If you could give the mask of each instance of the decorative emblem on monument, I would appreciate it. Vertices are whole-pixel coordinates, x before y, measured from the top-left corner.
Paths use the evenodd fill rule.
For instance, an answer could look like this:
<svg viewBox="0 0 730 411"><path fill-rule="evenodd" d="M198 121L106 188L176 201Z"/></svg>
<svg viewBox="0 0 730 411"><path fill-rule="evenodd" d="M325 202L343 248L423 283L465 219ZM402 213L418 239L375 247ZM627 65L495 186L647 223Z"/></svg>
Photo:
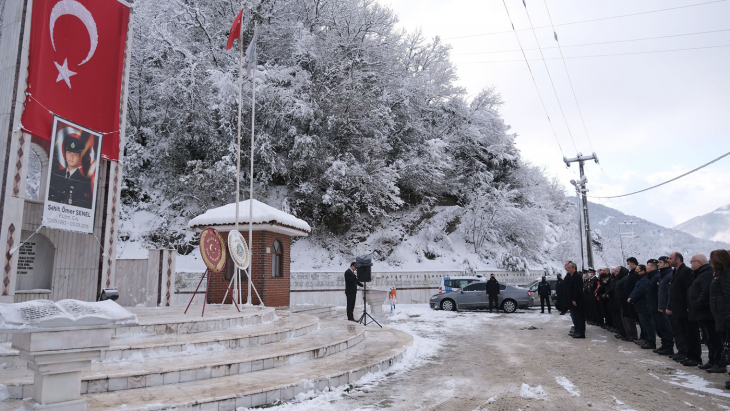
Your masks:
<svg viewBox="0 0 730 411"><path fill-rule="evenodd" d="M226 258L226 251L225 244L219 232L212 227L208 227L201 233L200 242L200 249L201 255L208 269L213 272L221 272L225 266Z"/></svg>
<svg viewBox="0 0 730 411"><path fill-rule="evenodd" d="M236 230L232 230L228 236L228 247L230 251L232 260L240 269L245 270L250 265L250 254L246 243L241 233Z"/></svg>

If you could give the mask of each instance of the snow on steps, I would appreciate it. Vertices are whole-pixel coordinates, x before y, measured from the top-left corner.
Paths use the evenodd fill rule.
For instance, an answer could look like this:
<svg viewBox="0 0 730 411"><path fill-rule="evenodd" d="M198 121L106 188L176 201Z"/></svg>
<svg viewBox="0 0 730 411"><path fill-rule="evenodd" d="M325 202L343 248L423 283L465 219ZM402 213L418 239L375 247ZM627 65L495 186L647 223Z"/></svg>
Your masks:
<svg viewBox="0 0 730 411"><path fill-rule="evenodd" d="M367 329L366 334L366 343L324 358L298 364L251 373L215 378L201 382L197 381L99 394L88 394L84 396L88 401L88 410L93 411L121 409L126 410L161 410L170 409L231 411L238 407L248 407L265 405L280 400L292 399L299 393L315 389L321 390L327 387L336 387L356 381L367 373L385 370L401 359L403 354L413 340L409 334L393 329Z"/></svg>
<svg viewBox="0 0 730 411"><path fill-rule="evenodd" d="M288 308L288 311L293 313L313 315L323 319L326 318L332 318L337 315L337 311L335 306L329 305L299 305Z"/></svg>
<svg viewBox="0 0 730 411"><path fill-rule="evenodd" d="M115 361L177 356L190 352L219 351L224 349L255 346L273 343L308 334L314 331L318 325L319 318L313 316L296 314L292 316L285 312L281 312L277 320L265 323L255 324L251 326L240 326L236 325L229 328L210 331L181 334L145 334L112 339L111 348L102 352L101 357L102 361ZM25 367L25 363L20 359L16 350L8 349L0 353L0 363L5 363L7 367ZM4 370L0 370L1 377Z"/></svg>
<svg viewBox="0 0 730 411"><path fill-rule="evenodd" d="M354 347L363 341L365 329L361 326L336 320L322 321L319 329L312 334L266 345L224 350L176 357L174 362L167 357L155 358L125 362L111 362L93 363L91 369L82 373L81 394L96 393L191 381L199 381L218 377L245 373L285 366L328 356ZM0 370L0 383L8 387L10 398L22 398L32 396L33 372L24 368Z"/></svg>

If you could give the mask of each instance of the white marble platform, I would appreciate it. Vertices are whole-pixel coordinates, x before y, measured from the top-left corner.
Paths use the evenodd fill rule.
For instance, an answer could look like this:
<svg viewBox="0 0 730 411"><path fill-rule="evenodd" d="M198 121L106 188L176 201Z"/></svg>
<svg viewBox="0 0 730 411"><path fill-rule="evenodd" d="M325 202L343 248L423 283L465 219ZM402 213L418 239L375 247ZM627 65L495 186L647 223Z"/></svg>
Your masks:
<svg viewBox="0 0 730 411"><path fill-rule="evenodd" d="M175 356L174 361L167 357L128 361L93 363L90 370L82 372L81 394L95 393L210 379L222 376L241 374L279 367L325 357L354 347L363 341L365 328L358 324L352 324L339 320L330 320L322 323L317 332L300 339L292 339L266 345L224 350L187 355ZM33 373L25 368L0 370L0 384L8 386L12 398L24 398L31 391L33 380Z"/></svg>
<svg viewBox="0 0 730 411"><path fill-rule="evenodd" d="M102 394L88 394L83 397L87 398L89 411L106 410L160 410L173 408L195 410L233 410L238 407L249 407L269 404L279 399L291 399L297 394L314 388L319 389L344 385L355 381L368 373L387 369L400 358L405 350L412 342L412 337L405 333L387 328L380 330L366 330L366 338L369 344L360 344L356 348L335 354L321 359L300 364L251 373L211 379L203 383L197 382L190 382Z"/></svg>
<svg viewBox="0 0 730 411"><path fill-rule="evenodd" d="M140 328L117 329L110 348L103 353L104 359L93 364L90 370L83 371L81 390L90 410L148 410L161 409L232 410L236 407L264 405L279 399L291 399L297 393L315 388L334 387L354 381L368 372L386 368L399 359L413 340L409 335L392 329L377 329L330 317L335 311L330 307L307 306L284 310L250 308L239 314L231 307L223 307L218 310L206 310L206 317L200 318L199 314L182 316L179 310L147 308L134 309L140 320ZM23 403L16 398L26 397L32 389L31 375L23 366L12 368L14 354L4 347L0 352L0 363L10 360L0 372L0 384L7 385L11 398L0 403L0 411L17 410Z"/></svg>

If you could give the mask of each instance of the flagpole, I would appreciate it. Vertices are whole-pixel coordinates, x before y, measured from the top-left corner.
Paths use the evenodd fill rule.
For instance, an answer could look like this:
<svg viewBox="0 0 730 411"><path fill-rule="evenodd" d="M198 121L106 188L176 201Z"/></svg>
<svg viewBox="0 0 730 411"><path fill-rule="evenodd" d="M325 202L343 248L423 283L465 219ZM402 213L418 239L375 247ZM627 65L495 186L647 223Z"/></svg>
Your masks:
<svg viewBox="0 0 730 411"><path fill-rule="evenodd" d="M250 166L250 184L249 207L249 235L250 263L248 287L247 305L251 305L251 296L252 276L253 272L252 267L253 262L252 255L253 254L252 235L253 207L253 187L254 165L254 136L255 114L255 74L257 69L256 66L256 46L254 43L252 47L253 57L253 62L254 66L252 72L252 102L251 106L252 110L251 115L251 143ZM256 21L255 24L254 33L256 33L258 23ZM252 41L256 41L256 37L254 34Z"/></svg>
<svg viewBox="0 0 730 411"><path fill-rule="evenodd" d="M237 150L236 198L236 205L235 228L237 232L239 229L239 213L240 191L240 168L241 146L242 124L242 98L243 76L243 31L244 27L242 22L243 16L241 12L240 30L239 33L239 76L238 119ZM240 271L237 266L235 278L236 286L236 296L231 296L240 303Z"/></svg>

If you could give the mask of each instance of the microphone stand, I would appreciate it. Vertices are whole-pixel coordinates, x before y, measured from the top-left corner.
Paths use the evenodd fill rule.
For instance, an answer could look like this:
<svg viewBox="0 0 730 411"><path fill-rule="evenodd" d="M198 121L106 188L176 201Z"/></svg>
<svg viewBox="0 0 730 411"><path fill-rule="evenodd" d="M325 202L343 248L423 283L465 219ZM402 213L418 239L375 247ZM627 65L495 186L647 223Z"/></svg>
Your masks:
<svg viewBox="0 0 730 411"><path fill-rule="evenodd" d="M363 313L360 318L357 322L362 324L362 325L366 326L368 325L367 320L368 317L372 320L371 323L374 322L381 328L382 328L382 324L381 326L367 311L367 303L366 299L367 289L367 282L364 282L363 297Z"/></svg>

